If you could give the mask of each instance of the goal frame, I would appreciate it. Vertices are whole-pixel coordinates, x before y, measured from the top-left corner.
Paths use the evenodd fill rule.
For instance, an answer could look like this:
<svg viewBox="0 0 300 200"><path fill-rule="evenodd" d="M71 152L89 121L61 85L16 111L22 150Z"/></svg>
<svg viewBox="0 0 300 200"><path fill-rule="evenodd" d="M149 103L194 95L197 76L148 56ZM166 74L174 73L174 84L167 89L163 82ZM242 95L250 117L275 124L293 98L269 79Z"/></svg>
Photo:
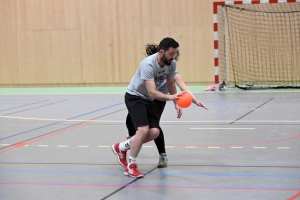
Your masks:
<svg viewBox="0 0 300 200"><path fill-rule="evenodd" d="M228 5L245 4L262 4L281 3L293 3L300 2L300 0L243 0L239 1L223 1L213 2L213 20L214 40L214 72L215 88L215 92L219 92L219 61L218 42L218 16L217 9L218 11L218 6Z"/></svg>

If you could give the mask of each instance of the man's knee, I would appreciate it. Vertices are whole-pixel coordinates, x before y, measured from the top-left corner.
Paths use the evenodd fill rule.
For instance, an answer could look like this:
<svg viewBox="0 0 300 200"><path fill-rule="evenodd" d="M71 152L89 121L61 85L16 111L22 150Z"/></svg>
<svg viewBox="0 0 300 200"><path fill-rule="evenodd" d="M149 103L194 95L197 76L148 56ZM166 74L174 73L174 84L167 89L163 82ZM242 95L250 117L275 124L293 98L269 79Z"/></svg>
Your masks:
<svg viewBox="0 0 300 200"><path fill-rule="evenodd" d="M149 130L149 126L140 126L142 127L138 127L137 132L137 134L144 136L146 136L148 134Z"/></svg>
<svg viewBox="0 0 300 200"><path fill-rule="evenodd" d="M160 133L160 130L157 128L151 128L150 131L151 137L154 139L158 137Z"/></svg>

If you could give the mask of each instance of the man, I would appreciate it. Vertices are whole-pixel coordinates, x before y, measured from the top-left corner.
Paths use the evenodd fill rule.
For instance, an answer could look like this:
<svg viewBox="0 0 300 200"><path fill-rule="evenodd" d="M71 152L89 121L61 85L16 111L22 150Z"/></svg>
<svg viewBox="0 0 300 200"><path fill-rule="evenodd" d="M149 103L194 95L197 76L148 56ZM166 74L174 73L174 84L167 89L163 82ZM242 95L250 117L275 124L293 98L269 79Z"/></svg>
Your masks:
<svg viewBox="0 0 300 200"><path fill-rule="evenodd" d="M142 144L154 140L159 134L159 123L158 114L155 107L154 99L166 101L174 101L175 107L177 111L177 116L181 117L182 113L182 109L177 105L176 100L183 92L176 93L176 88L173 75L176 69L176 62L174 59L176 55L179 45L173 38L164 38L159 45L157 53L147 57L141 62L127 89L125 96L125 103L133 123L136 130L136 134L126 141L112 145L112 150L118 157L119 162L125 169L124 174L133 177L141 178L144 175L137 169L136 159L141 148ZM160 85L166 79L169 94L165 94L161 92L157 91L156 87ZM127 152L130 148L129 162L127 165L126 156Z"/></svg>
<svg viewBox="0 0 300 200"><path fill-rule="evenodd" d="M163 168L167 167L168 163L168 157L166 153L165 142L163 130L159 127L160 132L159 136L155 139L154 140L155 144L156 144L159 155L159 161L157 167L159 168ZM196 98L190 90L189 90L180 74L179 74L177 70L176 70L174 74L173 74L176 85L182 90L180 91L185 91L191 95L193 103L198 106L201 107L205 108L207 110L206 106ZM128 139L136 134L136 130L132 122L130 115L128 114L126 118L126 124L128 131L128 135L125 137ZM166 104L166 101L163 101L154 99L155 105L158 115L158 119L160 120ZM146 47L146 52L147 56L150 56L158 52L158 45L154 44L148 44L144 47ZM157 90L167 95L168 91L166 84L166 79L162 84L156 87ZM178 48L174 59L178 62L180 54Z"/></svg>

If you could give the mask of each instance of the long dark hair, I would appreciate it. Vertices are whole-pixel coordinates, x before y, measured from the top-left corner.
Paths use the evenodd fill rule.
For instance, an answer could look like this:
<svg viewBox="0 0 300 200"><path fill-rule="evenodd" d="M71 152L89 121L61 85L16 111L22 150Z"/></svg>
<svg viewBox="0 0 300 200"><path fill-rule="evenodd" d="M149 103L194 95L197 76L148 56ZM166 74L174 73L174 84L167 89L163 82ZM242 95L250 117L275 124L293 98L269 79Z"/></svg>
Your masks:
<svg viewBox="0 0 300 200"><path fill-rule="evenodd" d="M146 44L145 47L146 51L146 55L149 56L154 54L158 52L158 45L154 44Z"/></svg>

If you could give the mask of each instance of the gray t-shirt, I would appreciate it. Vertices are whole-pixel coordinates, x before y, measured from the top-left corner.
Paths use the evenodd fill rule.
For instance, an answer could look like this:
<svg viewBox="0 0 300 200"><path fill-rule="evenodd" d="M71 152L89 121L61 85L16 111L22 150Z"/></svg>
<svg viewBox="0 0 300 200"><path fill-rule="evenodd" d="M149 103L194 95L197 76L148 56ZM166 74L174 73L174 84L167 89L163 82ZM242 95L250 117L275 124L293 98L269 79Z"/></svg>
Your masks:
<svg viewBox="0 0 300 200"><path fill-rule="evenodd" d="M166 82L166 80L164 80L161 85L159 85L156 89L161 92L165 94L168 94L168 90ZM177 69L176 69L173 75L174 77L177 73L178 75L178 73Z"/></svg>
<svg viewBox="0 0 300 200"><path fill-rule="evenodd" d="M174 59L168 67L168 65L164 65L164 67L160 67L157 60L157 53L154 54L145 58L140 64L135 74L127 88L127 93L141 97L148 100L153 100L149 95L144 81L147 80L154 80L157 89L164 81L165 81L168 75L174 75L176 68L176 62Z"/></svg>

